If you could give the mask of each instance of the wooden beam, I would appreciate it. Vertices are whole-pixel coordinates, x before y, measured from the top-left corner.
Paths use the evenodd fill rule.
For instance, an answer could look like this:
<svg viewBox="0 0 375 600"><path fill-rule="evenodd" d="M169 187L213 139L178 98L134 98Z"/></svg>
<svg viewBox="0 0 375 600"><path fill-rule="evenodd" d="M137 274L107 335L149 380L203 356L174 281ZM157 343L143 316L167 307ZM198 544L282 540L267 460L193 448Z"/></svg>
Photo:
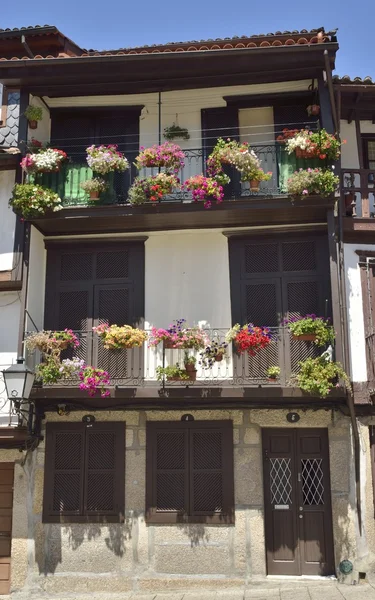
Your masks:
<svg viewBox="0 0 375 600"><path fill-rule="evenodd" d="M356 110L360 101L362 97L362 93L357 93L355 101L353 106L350 110L348 118L348 124L350 124L355 116Z"/></svg>

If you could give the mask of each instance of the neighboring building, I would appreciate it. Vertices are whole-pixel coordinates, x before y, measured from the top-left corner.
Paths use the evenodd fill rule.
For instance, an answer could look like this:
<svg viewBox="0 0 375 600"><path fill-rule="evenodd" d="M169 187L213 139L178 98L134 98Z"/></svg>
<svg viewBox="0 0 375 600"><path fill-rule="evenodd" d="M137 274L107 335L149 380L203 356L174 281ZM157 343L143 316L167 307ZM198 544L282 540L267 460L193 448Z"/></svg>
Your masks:
<svg viewBox="0 0 375 600"><path fill-rule="evenodd" d="M1 444L0 465L7 472L2 481L14 481L11 572L9 568L9 537L3 543L3 587L36 593L149 591L238 585L250 579L269 575L337 575L349 583L373 565L372 545L373 522L370 472L363 493L358 462L360 443L351 395L341 385L325 399L304 394L292 382L300 361L320 352L311 342L293 340L282 321L288 317L314 313L331 317L336 331L335 358L349 370L342 298L344 287L340 237L336 237L335 198L309 197L294 203L285 192L286 177L301 165L275 141L282 129L322 126L334 133L336 116L331 75L338 46L335 33L317 30L96 52L81 49L52 26L0 32L0 80L8 91L17 85L21 108L18 142L34 137L66 151L72 160L57 173L43 175L43 183L56 190L65 203L62 211L22 222L7 208L15 173L0 190L8 243L2 252L9 256L3 270L12 271L13 236L18 234L25 247L16 264L23 264L23 292L9 295L9 306L0 310L1 344L6 343L5 365L23 351L23 338L36 329L75 330L80 339L79 356L91 365L109 370L111 381L109 398L90 397L74 383L33 387L26 445L32 448L27 457ZM254 194L234 177L223 203L206 210L186 192L170 195L160 203L130 206L126 194L136 174L135 168L113 177L101 204L88 204L79 184L91 175L85 160L88 145L116 143L132 163L140 148L163 141L163 129L175 123L188 130L191 138L179 142L187 157L181 179L201 173L218 136L248 141L274 176ZM182 352L142 347L115 353L105 350L91 328L104 322L162 328L182 317L220 339L233 324L250 322L271 327L272 343L255 358L237 357L229 347L227 359L206 372L199 368L195 384L160 383L155 370L167 361L183 361ZM23 112L31 100L43 108L43 118L36 131L29 131ZM282 371L276 384L267 380L266 369L278 365ZM357 376L352 351L351 370L353 382L367 381L360 364ZM338 566L345 560L353 561L354 572L344 577ZM308 117L306 107L316 101L320 104L320 117ZM27 355L28 364L35 366L35 355Z"/></svg>
<svg viewBox="0 0 375 600"><path fill-rule="evenodd" d="M374 492L374 433L373 402L375 391L375 372L374 351L375 331L374 327L375 307L375 221L374 195L375 189L375 123L374 119L375 101L375 86L370 77L351 79L347 76L334 78L335 95L340 122L341 137L347 141L342 148L341 165L341 208L338 220L338 226L342 271L345 275L345 286L343 300L344 316L347 322L347 341L346 345L357 413L361 451L358 459L361 463L361 481L360 485L364 520L364 533L366 544L362 538L359 555L365 565L374 563L375 555L374 516L374 503L368 500Z"/></svg>

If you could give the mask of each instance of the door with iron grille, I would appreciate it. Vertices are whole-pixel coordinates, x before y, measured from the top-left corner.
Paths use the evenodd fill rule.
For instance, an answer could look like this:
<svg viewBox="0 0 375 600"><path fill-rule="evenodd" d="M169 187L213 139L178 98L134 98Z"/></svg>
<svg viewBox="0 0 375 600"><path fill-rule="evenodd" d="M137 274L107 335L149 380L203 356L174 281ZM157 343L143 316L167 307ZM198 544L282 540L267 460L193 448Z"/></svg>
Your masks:
<svg viewBox="0 0 375 600"><path fill-rule="evenodd" d="M121 325L125 324L142 327L144 316L144 244L140 242L115 244L111 243L91 245L67 246L52 245L47 254L47 267L45 329L57 330L70 329L77 332L81 344L78 349L64 351L62 358L71 358L73 354L85 360L86 364L90 364L108 371L113 379L134 378L141 376L143 368L143 349L111 351L105 349L101 340L93 332L93 327L104 323Z"/></svg>
<svg viewBox="0 0 375 600"><path fill-rule="evenodd" d="M326 429L263 429L263 436L265 522L267 566L268 575L329 575L334 573L332 523L328 446L328 435Z"/></svg>

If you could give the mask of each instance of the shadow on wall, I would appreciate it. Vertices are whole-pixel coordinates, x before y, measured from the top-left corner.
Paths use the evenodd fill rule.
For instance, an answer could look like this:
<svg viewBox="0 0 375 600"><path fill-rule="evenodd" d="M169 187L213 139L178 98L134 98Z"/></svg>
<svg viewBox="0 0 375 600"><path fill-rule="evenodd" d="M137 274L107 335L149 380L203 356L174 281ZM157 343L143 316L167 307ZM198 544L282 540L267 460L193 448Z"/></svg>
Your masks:
<svg viewBox="0 0 375 600"><path fill-rule="evenodd" d="M333 523L334 545L335 563L337 567L342 560L347 559L353 561L356 554L354 525L348 511L353 508L345 497L334 499L332 499L333 507Z"/></svg>
<svg viewBox="0 0 375 600"><path fill-rule="evenodd" d="M71 551L77 551L81 546L102 538L107 548L117 557L122 558L126 552L126 542L132 538L131 532L132 528L132 519L128 518L124 524L107 524L103 523L86 525L82 524L70 525L41 525L44 529L44 540L36 540L36 563L38 564L39 574L49 575L55 573L59 564L63 564L64 558L64 549L67 554ZM79 561L78 555L76 560Z"/></svg>
<svg viewBox="0 0 375 600"><path fill-rule="evenodd" d="M209 530L203 525L187 525L189 524L179 525L178 523L177 528L180 529L190 540L191 547L195 546L199 546L201 542L205 543L210 541Z"/></svg>

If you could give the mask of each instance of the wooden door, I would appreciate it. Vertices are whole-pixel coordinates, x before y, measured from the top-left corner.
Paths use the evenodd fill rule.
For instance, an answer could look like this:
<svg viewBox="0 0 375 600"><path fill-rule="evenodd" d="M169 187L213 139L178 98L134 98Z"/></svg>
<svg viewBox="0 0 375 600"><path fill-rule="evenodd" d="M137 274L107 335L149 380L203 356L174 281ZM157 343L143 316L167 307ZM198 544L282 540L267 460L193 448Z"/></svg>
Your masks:
<svg viewBox="0 0 375 600"><path fill-rule="evenodd" d="M11 550L12 513L13 501L14 463L0 463L0 595L9 594L10 586Z"/></svg>
<svg viewBox="0 0 375 600"><path fill-rule="evenodd" d="M334 573L332 525L327 429L264 429L263 434L265 521L267 569L269 575L329 575Z"/></svg>

